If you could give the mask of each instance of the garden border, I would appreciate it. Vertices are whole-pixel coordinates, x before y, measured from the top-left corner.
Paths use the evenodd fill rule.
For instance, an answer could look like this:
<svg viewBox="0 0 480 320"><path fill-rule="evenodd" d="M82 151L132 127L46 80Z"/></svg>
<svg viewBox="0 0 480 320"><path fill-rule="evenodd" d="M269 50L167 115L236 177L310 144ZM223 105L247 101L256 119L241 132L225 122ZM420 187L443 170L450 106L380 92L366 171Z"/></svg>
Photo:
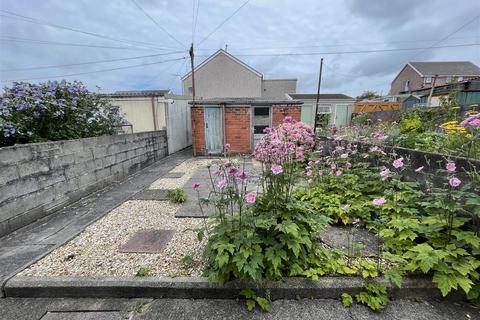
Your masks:
<svg viewBox="0 0 480 320"><path fill-rule="evenodd" d="M208 279L204 277L180 277L176 278L166 277L42 277L15 276L7 282L4 288L6 297L41 297L58 298L62 297L127 298L168 298L191 299L237 299L241 290L248 286L257 287L254 282L247 280L241 281L237 280L229 282L224 285L214 284L209 284ZM269 289L271 300L286 299L313 298L318 299L338 299L342 293L356 294L362 290L362 284L370 279L364 279L360 277L322 277L316 281L306 278L293 277L278 281L264 280L263 289ZM393 299L420 299L441 298L440 290L434 285L429 277L410 277L405 279L401 288L395 287L383 279L376 279L389 287L389 297ZM463 296L459 291L448 295L445 299L456 301L462 300Z"/></svg>

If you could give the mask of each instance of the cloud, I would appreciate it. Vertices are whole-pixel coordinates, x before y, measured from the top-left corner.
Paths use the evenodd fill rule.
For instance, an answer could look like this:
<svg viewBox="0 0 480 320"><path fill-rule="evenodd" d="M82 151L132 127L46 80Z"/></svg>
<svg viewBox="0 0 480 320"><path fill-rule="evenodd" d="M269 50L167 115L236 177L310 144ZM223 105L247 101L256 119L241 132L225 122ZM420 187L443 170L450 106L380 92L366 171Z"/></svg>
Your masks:
<svg viewBox="0 0 480 320"><path fill-rule="evenodd" d="M359 0L323 1L308 0L298 1L252 0L213 34L207 36L243 2L226 0L201 0L195 36L196 43L208 37L198 49L196 62L200 63L205 57L228 44L229 51L270 78L298 78L298 92L316 92L320 55L306 56L253 56L257 54L312 52L324 52L325 63L322 92L343 92L354 96L368 89L387 92L392 79L405 63L412 57L418 60L469 60L480 65L479 49L469 47L414 51L359 54L326 54L332 52L429 46L453 30L473 17L475 12L480 12L480 4L468 0L446 1L363 1ZM159 49L184 51L168 58L189 56L186 51L192 40L192 27L193 9L191 0L135 0L162 28L157 27L131 0L79 1L46 0L25 2L4 2L0 8L53 23L124 40L116 41L56 28L0 17L0 69L56 65L143 56L165 51ZM172 87L175 92L181 93L179 74L187 73L189 65L180 60L146 66L67 77L68 80L79 79L93 89L98 85L106 91ZM0 73L0 80L47 77L117 68L163 61L163 56L58 68ZM463 29L441 44L452 44L478 42L479 21ZM95 48L33 43L29 41L12 41L4 37L15 37L60 42L123 48ZM167 32L180 42L181 46Z"/></svg>

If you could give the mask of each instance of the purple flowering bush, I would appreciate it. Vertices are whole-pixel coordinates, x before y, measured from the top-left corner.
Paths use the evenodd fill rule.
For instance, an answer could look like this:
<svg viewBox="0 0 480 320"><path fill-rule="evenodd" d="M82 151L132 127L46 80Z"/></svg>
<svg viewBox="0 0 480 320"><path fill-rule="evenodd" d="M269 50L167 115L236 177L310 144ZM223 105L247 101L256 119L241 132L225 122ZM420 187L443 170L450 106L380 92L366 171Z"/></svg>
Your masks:
<svg viewBox="0 0 480 320"><path fill-rule="evenodd" d="M82 138L107 134L113 134L116 126L124 124L125 120L119 111L118 107L113 107L107 98L95 93L91 92L79 81L69 82L63 80L36 84L21 82L16 82L10 87L4 88L0 103L0 147L23 143Z"/></svg>

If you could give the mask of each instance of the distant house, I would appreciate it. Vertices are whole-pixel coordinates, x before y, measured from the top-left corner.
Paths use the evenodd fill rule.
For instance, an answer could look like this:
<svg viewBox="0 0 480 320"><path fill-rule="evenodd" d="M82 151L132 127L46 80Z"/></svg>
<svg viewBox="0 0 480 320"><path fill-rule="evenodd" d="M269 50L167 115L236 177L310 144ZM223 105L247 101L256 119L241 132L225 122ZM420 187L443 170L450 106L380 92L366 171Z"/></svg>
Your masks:
<svg viewBox="0 0 480 320"><path fill-rule="evenodd" d="M219 50L195 67L195 94L198 99L223 98L284 98L286 93L296 92L296 87L297 79L277 79L265 80L263 74L253 68L226 51ZM192 82L191 71L182 77L182 89L184 95L192 95Z"/></svg>
<svg viewBox="0 0 480 320"><path fill-rule="evenodd" d="M338 93L331 93L327 94L319 94L319 103L317 113L320 114L330 114L330 126L340 127L349 125L354 106L355 99L346 95ZM292 99L302 101L303 103L301 113L301 121L313 126L317 94L303 94L289 93L288 97Z"/></svg>
<svg viewBox="0 0 480 320"><path fill-rule="evenodd" d="M119 91L104 95L109 97L113 105L118 106L131 126L133 133L162 130L166 130L168 143L168 152L172 153L191 145L191 122L190 109L188 103L191 97L173 95L170 90L136 90L132 91Z"/></svg>
<svg viewBox="0 0 480 320"><path fill-rule="evenodd" d="M480 77L473 79L435 87L432 93L431 106L435 107L440 105L442 98L445 99L451 94L453 94L454 102L457 106L464 107L468 107L474 105L480 105ZM420 97L420 101L415 105L418 107L423 107L427 105L428 97L430 93L430 89L424 89L422 90L418 90L414 92L415 95Z"/></svg>
<svg viewBox="0 0 480 320"><path fill-rule="evenodd" d="M468 61L443 61L439 62L408 62L391 83L390 95L396 95L400 93L410 93L414 91L431 88L434 81L436 86L440 86L455 82L473 79L480 76L480 68L474 64Z"/></svg>
<svg viewBox="0 0 480 320"><path fill-rule="evenodd" d="M193 149L194 156L223 153L225 144L230 144L230 151L236 153L250 153L259 139L264 136L264 129L268 127L274 127L280 124L287 115L299 122L301 117L301 101L289 99L265 98L223 98L201 99L191 102Z"/></svg>

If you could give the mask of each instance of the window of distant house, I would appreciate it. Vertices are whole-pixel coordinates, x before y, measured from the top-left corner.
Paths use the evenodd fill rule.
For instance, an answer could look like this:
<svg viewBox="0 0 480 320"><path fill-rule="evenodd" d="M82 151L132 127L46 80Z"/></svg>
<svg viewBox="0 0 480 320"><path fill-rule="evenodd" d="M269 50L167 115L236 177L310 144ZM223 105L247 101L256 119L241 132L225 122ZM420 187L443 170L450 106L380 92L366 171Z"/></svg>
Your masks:
<svg viewBox="0 0 480 320"><path fill-rule="evenodd" d="M464 80L463 76L459 76L458 79L459 82Z"/></svg>
<svg viewBox="0 0 480 320"><path fill-rule="evenodd" d="M424 83L431 83L432 81L432 77L425 77L424 79Z"/></svg>
<svg viewBox="0 0 480 320"><path fill-rule="evenodd" d="M452 76L447 76L446 79L447 84L448 83L452 82Z"/></svg>
<svg viewBox="0 0 480 320"><path fill-rule="evenodd" d="M191 95L193 92L193 88L192 87L188 87L188 91Z"/></svg>

